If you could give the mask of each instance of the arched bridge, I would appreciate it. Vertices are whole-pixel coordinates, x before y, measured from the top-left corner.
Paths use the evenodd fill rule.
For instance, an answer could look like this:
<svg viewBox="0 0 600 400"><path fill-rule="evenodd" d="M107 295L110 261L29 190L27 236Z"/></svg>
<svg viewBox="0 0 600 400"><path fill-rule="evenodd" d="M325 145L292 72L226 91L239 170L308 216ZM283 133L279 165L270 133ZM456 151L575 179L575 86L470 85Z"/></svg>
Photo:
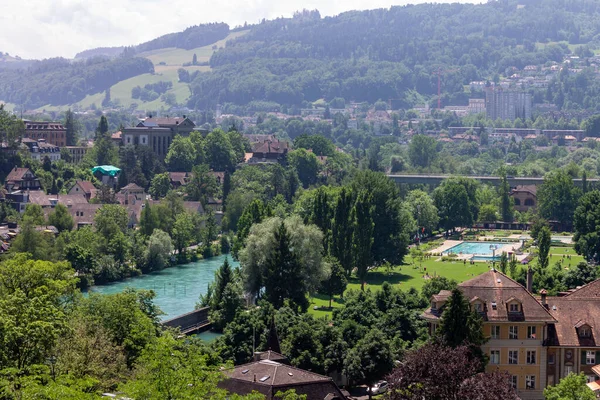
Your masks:
<svg viewBox="0 0 600 400"><path fill-rule="evenodd" d="M436 186L440 185L442 181L453 176L454 175L428 175L406 174L391 174L387 176L396 183L409 184L424 184ZM511 187L514 187L524 185L539 185L543 183L544 177L507 177L508 182ZM499 185L501 178L496 176L466 176L481 182L494 185ZM582 179L574 179L574 184L581 187L582 185ZM600 179L595 178L593 179L587 179L588 183L596 183L600 181Z"/></svg>

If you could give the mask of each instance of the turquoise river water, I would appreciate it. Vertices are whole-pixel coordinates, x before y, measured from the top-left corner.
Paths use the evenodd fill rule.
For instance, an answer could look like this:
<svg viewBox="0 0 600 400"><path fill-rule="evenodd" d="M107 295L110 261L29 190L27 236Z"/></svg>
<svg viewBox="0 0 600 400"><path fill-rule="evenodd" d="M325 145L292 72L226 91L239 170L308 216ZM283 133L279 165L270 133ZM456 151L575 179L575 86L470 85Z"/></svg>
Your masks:
<svg viewBox="0 0 600 400"><path fill-rule="evenodd" d="M226 257L228 257L232 266L237 267L238 263L234 261L229 256L220 256L192 263L165 269L161 271L128 279L110 284L91 287L90 291L105 294L112 294L120 292L129 287L137 289L153 290L156 294L154 301L165 314L160 318L168 319L194 310L195 305L199 298L200 294L205 294L209 283L213 281L215 272L222 264Z"/></svg>

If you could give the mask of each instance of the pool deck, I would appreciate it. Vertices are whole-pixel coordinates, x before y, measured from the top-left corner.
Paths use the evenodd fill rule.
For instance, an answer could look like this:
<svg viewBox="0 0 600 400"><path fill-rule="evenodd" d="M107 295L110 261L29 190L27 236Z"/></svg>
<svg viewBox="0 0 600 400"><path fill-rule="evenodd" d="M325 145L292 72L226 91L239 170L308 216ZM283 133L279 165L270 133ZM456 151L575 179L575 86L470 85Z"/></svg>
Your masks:
<svg viewBox="0 0 600 400"><path fill-rule="evenodd" d="M446 240L442 245L437 248L430 251L429 254L441 254L446 251L466 241ZM504 252L514 254L520 243L512 242L503 245L496 250L496 258ZM469 254L463 253L457 253L456 260L470 260L474 256L482 256L480 255ZM523 254L521 255L515 255L518 261L522 261L522 259L526 258L528 254ZM488 260L475 260L478 262L485 262ZM481 241L483 243L487 242Z"/></svg>

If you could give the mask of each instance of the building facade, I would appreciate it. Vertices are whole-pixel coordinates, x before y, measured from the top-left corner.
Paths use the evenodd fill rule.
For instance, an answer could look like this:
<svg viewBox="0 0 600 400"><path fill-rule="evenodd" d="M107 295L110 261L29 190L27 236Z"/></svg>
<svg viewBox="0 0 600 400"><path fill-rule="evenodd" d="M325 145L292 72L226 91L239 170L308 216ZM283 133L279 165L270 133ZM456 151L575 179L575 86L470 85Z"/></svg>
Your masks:
<svg viewBox="0 0 600 400"><path fill-rule="evenodd" d="M510 195L514 202L514 210L521 212L526 212L530 210L534 211L537 206L537 185L521 185L523 186L518 186L511 191Z"/></svg>
<svg viewBox="0 0 600 400"><path fill-rule="evenodd" d="M60 147L66 146L66 128L61 123L55 122L39 122L24 120L25 128L24 138L27 138L36 140L43 139L47 143Z"/></svg>
<svg viewBox="0 0 600 400"><path fill-rule="evenodd" d="M530 93L519 91L505 90L493 87L486 89L486 96L485 105L487 118L494 120L500 119L505 120L514 120L518 118L523 120L531 118L532 112L532 97Z"/></svg>
<svg viewBox="0 0 600 400"><path fill-rule="evenodd" d="M89 151L90 147L82 146L65 146L70 156L70 162L74 164L77 164L81 162L87 153Z"/></svg>
<svg viewBox="0 0 600 400"><path fill-rule="evenodd" d="M127 128L123 129L121 136L123 145L142 145L149 146L157 156L163 158L165 157L172 142L176 135L188 136L195 129L195 124L188 118L184 116L183 118L148 118L140 123L135 127Z"/></svg>

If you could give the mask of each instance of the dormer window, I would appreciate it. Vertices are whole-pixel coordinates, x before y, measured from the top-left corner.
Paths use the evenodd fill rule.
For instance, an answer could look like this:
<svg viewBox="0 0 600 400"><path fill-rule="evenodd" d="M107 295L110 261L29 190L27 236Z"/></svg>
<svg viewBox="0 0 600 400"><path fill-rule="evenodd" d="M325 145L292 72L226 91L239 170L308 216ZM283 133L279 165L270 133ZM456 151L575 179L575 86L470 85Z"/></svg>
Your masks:
<svg viewBox="0 0 600 400"><path fill-rule="evenodd" d="M483 307L482 303L478 302L475 302L473 305L475 311L478 312L483 312Z"/></svg>
<svg viewBox="0 0 600 400"><path fill-rule="evenodd" d="M578 336L582 338L588 338L592 336L591 329L592 328L588 325L586 324L582 324L578 327L576 326L578 332Z"/></svg>
<svg viewBox="0 0 600 400"><path fill-rule="evenodd" d="M512 312L519 312L520 310L520 305L517 303L513 303L509 304L509 311Z"/></svg>
<svg viewBox="0 0 600 400"><path fill-rule="evenodd" d="M431 303L431 310L436 310L437 308L436 303L437 302L433 301Z"/></svg>
<svg viewBox="0 0 600 400"><path fill-rule="evenodd" d="M517 298L511 297L506 302L508 308L508 312L511 313L518 313L522 312L521 303Z"/></svg>

